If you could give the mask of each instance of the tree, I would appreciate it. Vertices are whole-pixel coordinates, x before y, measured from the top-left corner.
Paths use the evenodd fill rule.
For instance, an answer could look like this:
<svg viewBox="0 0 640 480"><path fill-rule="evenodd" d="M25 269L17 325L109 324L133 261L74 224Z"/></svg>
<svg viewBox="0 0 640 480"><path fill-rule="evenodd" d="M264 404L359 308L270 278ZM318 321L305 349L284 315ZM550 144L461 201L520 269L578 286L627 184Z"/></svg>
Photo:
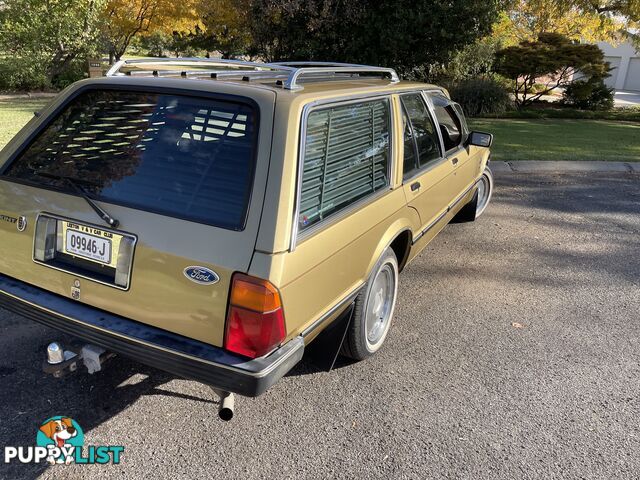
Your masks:
<svg viewBox="0 0 640 480"><path fill-rule="evenodd" d="M219 51L225 59L231 58L237 55L248 53L251 41L251 35L249 23L251 4L250 0L200 0L197 7L198 15L203 25L203 30L198 33L195 45L209 51Z"/></svg>
<svg viewBox="0 0 640 480"><path fill-rule="evenodd" d="M6 0L0 12L0 49L27 62L40 62L46 73L50 84L55 83L57 79L73 62L95 54L97 50L99 29L99 14L103 2L99 0Z"/></svg>
<svg viewBox="0 0 640 480"><path fill-rule="evenodd" d="M197 25L197 17L195 9L195 0L107 0L106 6L103 12L103 32L109 51L111 64L114 60L119 61L126 51L134 37L141 34L147 35L156 32L163 32L170 35L175 31L185 31Z"/></svg>
<svg viewBox="0 0 640 480"><path fill-rule="evenodd" d="M195 57L202 53L195 48L195 41L196 35L189 32L181 32L175 31L170 34L158 31L156 31L148 35L142 36L137 40L133 41L131 45L131 50L135 53L140 53L147 54L153 57L173 56L176 57Z"/></svg>
<svg viewBox="0 0 640 480"><path fill-rule="evenodd" d="M640 21L640 2L637 0L577 0L575 3L585 11L592 11L601 14L623 17L626 17L629 21L634 22Z"/></svg>
<svg viewBox="0 0 640 480"><path fill-rule="evenodd" d="M502 6L501 0L353 0L348 2L337 0L254 0L252 5L251 28L253 50L268 60L324 60L374 64L394 67L403 73L409 73L418 66L446 61L451 53L488 34Z"/></svg>
<svg viewBox="0 0 640 480"><path fill-rule="evenodd" d="M513 0L508 8L501 16L494 28L494 35L500 38L508 44L513 45L525 40L536 40L541 33L556 33L561 34L573 40L580 40L584 42L615 41L620 31L627 31L637 26L635 22L640 14L640 2L636 0L625 0L613 2L593 0Z"/></svg>
<svg viewBox="0 0 640 480"><path fill-rule="evenodd" d="M604 78L608 75L609 67L600 48L591 44L579 44L562 35L553 33L541 33L536 41L523 41L517 46L511 46L496 52L496 72L514 81L514 92L516 99L516 104L521 107L529 104L557 88L567 86L577 77L586 80L591 79L595 80ZM543 89L533 93L533 87L542 76L547 78Z"/></svg>
<svg viewBox="0 0 640 480"><path fill-rule="evenodd" d="M157 31L133 41L131 45L132 49L136 49L145 53L153 57L161 57L165 55L165 51L171 51L172 41L172 37L164 32Z"/></svg>

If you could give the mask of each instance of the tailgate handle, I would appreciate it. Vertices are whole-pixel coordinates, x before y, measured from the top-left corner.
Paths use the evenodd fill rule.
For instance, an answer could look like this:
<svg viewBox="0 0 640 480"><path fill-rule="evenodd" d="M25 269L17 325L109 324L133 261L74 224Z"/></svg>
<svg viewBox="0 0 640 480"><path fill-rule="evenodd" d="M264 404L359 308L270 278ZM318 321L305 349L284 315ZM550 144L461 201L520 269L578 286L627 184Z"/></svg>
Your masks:
<svg viewBox="0 0 640 480"><path fill-rule="evenodd" d="M420 182L413 182L415 183L411 184L411 191L415 191L419 190L421 186Z"/></svg>

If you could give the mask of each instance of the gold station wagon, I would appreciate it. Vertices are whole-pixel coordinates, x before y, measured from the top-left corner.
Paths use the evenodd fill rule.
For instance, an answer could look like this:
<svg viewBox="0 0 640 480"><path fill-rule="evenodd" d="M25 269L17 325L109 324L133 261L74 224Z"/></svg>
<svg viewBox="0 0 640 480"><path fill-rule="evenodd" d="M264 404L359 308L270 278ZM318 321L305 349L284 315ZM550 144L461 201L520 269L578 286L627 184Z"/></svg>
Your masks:
<svg viewBox="0 0 640 480"><path fill-rule="evenodd" d="M0 154L0 306L63 332L65 341L49 345L45 371L59 375L83 362L92 373L113 353L210 385L222 396L226 419L233 413L231 392L254 397L265 391L300 361L306 348L313 348L332 365L339 352L359 361L375 353L386 339L393 315L400 271L451 221L473 221L483 213L491 197L494 182L488 166L492 135L468 130L462 111L441 87L402 81L388 68L328 63L262 63L200 59L146 59L116 63L105 78L82 81L71 86L31 121Z"/></svg>

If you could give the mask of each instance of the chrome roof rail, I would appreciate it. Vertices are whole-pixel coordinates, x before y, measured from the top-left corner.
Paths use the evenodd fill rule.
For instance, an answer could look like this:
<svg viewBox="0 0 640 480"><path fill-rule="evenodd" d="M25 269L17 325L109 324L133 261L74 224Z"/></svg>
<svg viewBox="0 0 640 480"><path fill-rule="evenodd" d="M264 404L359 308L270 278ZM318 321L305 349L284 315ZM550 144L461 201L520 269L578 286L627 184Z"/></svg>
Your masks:
<svg viewBox="0 0 640 480"><path fill-rule="evenodd" d="M320 81L343 76L347 78L361 78L360 74L388 76L393 84L401 81L394 69L388 68L346 63L304 61L300 62L283 62L265 63L237 60L183 57L185 58L151 58L122 60L114 64L107 72L107 76L122 76L126 75L135 76L166 76L179 75L183 77L201 77L208 76L214 79L219 79L239 77L244 81L273 79L286 90L302 90L302 79L306 76L309 81L313 79ZM206 67L198 70L162 70L158 69L150 70L133 70L122 72L121 69L127 66L143 65L184 66L190 64Z"/></svg>
<svg viewBox="0 0 640 480"><path fill-rule="evenodd" d="M353 67L369 67L368 65L347 63L332 62L312 61L286 61L284 62L271 62L270 65L286 66L293 67L301 68L306 67L329 67L333 66L338 67L338 66Z"/></svg>
<svg viewBox="0 0 640 480"><path fill-rule="evenodd" d="M396 83L400 81L399 77L394 69L382 67L362 66L346 66L332 67L327 66L325 67L306 67L298 68L289 74L287 79L283 83L283 88L291 90L299 90L303 88L298 81L305 75L318 74L334 74L338 73L351 74L375 74L388 75L392 83Z"/></svg>
<svg viewBox="0 0 640 480"><path fill-rule="evenodd" d="M284 66L275 66L271 67L265 63L236 60L203 58L197 57L180 57L176 58L155 58L133 59L122 60L114 64L107 72L105 76L121 76L126 74L120 71L123 67L148 64L169 65L174 65L178 66L192 63L210 66L215 65L233 67L250 67L254 70L293 70L293 68Z"/></svg>

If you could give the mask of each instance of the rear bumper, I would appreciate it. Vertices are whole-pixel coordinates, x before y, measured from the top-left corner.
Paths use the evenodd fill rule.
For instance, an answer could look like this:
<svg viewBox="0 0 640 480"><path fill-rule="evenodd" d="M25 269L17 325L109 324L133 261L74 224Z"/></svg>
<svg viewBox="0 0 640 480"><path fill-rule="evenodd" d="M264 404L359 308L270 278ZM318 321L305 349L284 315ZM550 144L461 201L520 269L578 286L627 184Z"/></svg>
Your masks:
<svg viewBox="0 0 640 480"><path fill-rule="evenodd" d="M137 322L88 306L0 274L0 306L37 322L153 367L224 390L247 396L258 396L274 384L302 359L304 351L304 342L302 337L295 338L267 356L251 360L232 354L220 348Z"/></svg>

